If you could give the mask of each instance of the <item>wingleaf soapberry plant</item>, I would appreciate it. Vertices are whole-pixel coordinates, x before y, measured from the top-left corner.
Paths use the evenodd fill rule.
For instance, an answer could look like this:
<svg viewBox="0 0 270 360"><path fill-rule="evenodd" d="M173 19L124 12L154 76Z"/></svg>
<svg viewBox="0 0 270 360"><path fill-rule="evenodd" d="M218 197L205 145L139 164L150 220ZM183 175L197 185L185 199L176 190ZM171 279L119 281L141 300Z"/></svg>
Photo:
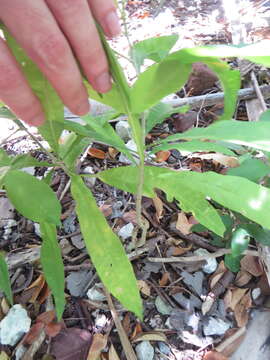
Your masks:
<svg viewBox="0 0 270 360"><path fill-rule="evenodd" d="M76 172L76 161L89 142L101 142L116 148L130 159L132 165L108 170L95 174L101 181L136 195L138 224L144 226L140 213L140 201L142 196L154 197L156 187L165 192L169 200L175 199L183 211L192 213L201 224L222 238L226 228L213 202L244 216L249 221L257 224L258 229L269 228L270 192L268 188L240 176L220 175L212 172L200 173L174 170L152 166L145 166L145 135L157 124L176 111L173 107L165 104L160 101L167 95L177 91L185 84L192 70L192 64L199 61L204 63L218 75L225 92L224 112L219 121L207 128L194 129L182 134L173 135L155 145L151 152L167 149L215 151L226 154L234 154L230 149L232 144L238 144L268 153L270 149L269 131L270 123L266 121L251 123L231 120L235 109L240 82L240 73L219 58L228 57L241 57L266 66L270 66L270 56L251 56L261 49L259 44L241 47L219 46L185 49L170 53L172 47L177 39L175 35L149 39L134 45L131 52L131 58L139 75L133 86L129 86L115 54L100 31L100 36L108 58L114 83L111 92L100 95L85 81L90 97L111 107L112 111L96 117L89 115L82 117L85 123L81 125L64 119L64 108L57 94L37 67L26 55L6 29L3 29L7 43L13 52L19 63L23 64L23 71L34 92L39 98L45 110L47 122L38 129L52 149L52 163L40 163L28 156L9 157L2 149L0 153L0 184L6 191L9 198L19 213L40 224L42 240L41 262L46 280L53 294L58 318L61 318L65 306L64 287L64 268L59 245L57 239L57 227L61 226L60 216L61 206L54 193L45 180L40 180L19 170L26 166L60 166L71 179L71 193L76 203L76 211L87 250L100 278L105 286L126 308L142 318L142 305L135 276L122 244L101 213L89 188L84 184L83 177ZM137 147L136 154L128 149L108 121L124 113L132 131L132 137ZM12 298L7 269L3 256L0 256L0 286L12 304ZM64 144L58 144L63 129L70 130L70 135ZM141 66L146 58L153 60L154 64L141 73ZM238 256L244 248L236 245L235 239L232 243L232 252Z"/></svg>

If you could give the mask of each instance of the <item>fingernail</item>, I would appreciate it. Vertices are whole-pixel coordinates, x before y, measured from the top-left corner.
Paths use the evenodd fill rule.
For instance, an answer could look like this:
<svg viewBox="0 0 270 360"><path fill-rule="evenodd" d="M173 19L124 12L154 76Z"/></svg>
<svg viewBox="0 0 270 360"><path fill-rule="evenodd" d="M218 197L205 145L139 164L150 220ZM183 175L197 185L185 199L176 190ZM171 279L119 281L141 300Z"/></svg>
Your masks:
<svg viewBox="0 0 270 360"><path fill-rule="evenodd" d="M115 11L111 11L105 18L106 26L108 29L110 34L109 35L113 37L114 37L120 34L121 30L121 28L118 16L116 12Z"/></svg>
<svg viewBox="0 0 270 360"><path fill-rule="evenodd" d="M85 101L79 104L76 109L75 114L81 116L86 115L90 110L90 106L88 101L89 100Z"/></svg>
<svg viewBox="0 0 270 360"><path fill-rule="evenodd" d="M111 77L109 73L104 73L100 75L95 79L95 86L98 91L103 93L109 91L111 88Z"/></svg>
<svg viewBox="0 0 270 360"><path fill-rule="evenodd" d="M43 125L44 121L45 123L45 118L44 114L42 114L29 121L27 122L32 126L39 126Z"/></svg>

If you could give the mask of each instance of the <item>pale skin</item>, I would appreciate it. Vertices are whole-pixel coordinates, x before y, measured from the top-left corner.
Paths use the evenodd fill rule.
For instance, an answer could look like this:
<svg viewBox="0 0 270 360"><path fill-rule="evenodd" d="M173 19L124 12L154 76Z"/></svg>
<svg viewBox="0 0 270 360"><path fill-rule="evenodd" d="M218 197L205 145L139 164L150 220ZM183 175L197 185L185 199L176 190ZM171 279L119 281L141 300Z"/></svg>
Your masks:
<svg viewBox="0 0 270 360"><path fill-rule="evenodd" d="M84 115L90 110L87 92L83 84L81 74L76 61L75 56L84 74L96 91L103 93L109 91L111 87L111 80L107 60L101 44L95 24L95 20L101 25L106 35L111 38L120 34L120 27L115 5L113 0L0 0L0 19L24 49L32 60L36 63L55 89L65 105L74 113L80 116ZM20 65L16 61L4 40L0 36L0 99L21 119L30 125L39 126L43 124L45 119L41 104L30 88L22 73Z"/></svg>

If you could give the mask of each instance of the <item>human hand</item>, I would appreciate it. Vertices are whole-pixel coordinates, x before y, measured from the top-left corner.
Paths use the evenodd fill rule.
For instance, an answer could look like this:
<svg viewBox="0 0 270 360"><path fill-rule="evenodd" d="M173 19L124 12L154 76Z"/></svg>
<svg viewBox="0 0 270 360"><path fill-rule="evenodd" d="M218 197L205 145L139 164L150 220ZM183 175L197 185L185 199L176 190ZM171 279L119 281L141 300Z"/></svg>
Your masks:
<svg viewBox="0 0 270 360"><path fill-rule="evenodd" d="M55 89L65 105L74 113L80 116L86 114L89 110L89 105L87 92L83 84L81 74L75 59L76 57L86 77L96 91L103 93L109 91L111 87L111 80L107 60L95 25L94 18L98 21L107 36L114 37L120 33L120 26L113 0L0 0L0 19L24 49L32 60L36 63ZM29 86L21 70L20 66L16 61L4 40L0 36L0 99L20 118L31 125L40 126L45 120L44 114L41 105Z"/></svg>

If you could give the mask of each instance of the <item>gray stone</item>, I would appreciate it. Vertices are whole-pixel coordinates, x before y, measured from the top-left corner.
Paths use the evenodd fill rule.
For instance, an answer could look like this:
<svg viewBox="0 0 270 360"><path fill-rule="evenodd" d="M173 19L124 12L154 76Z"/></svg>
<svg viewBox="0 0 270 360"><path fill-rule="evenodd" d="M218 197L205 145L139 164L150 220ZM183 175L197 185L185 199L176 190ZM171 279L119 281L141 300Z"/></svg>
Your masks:
<svg viewBox="0 0 270 360"><path fill-rule="evenodd" d="M132 236L132 233L134 229L134 225L131 223L129 223L125 225L119 230L118 235L124 240L125 240Z"/></svg>
<svg viewBox="0 0 270 360"><path fill-rule="evenodd" d="M86 270L81 270L83 271L74 272L70 272L66 279L67 285L68 290L69 290L71 295L77 297L81 297L86 294L87 286L88 285L90 280L91 280L92 274L91 272Z"/></svg>
<svg viewBox="0 0 270 360"><path fill-rule="evenodd" d="M205 336L218 335L223 335L231 326L232 325L220 319L212 317L211 316L205 324L203 324L203 331L205 335Z"/></svg>
<svg viewBox="0 0 270 360"><path fill-rule="evenodd" d="M137 345L135 349L137 354L138 360L153 360L154 356L154 349L150 343L149 341L143 341Z"/></svg>
<svg viewBox="0 0 270 360"><path fill-rule="evenodd" d="M137 151L137 147L134 141L133 140L129 140L126 144L126 146L128 149L136 152ZM125 155L121 153L119 159L119 161L124 163L126 164L130 164L132 163ZM139 159L135 159L135 161L139 163Z"/></svg>
<svg viewBox="0 0 270 360"><path fill-rule="evenodd" d="M101 302L106 300L106 296L102 293L103 285L101 284L95 284L94 286L87 291L87 297L92 301L96 301Z"/></svg>
<svg viewBox="0 0 270 360"><path fill-rule="evenodd" d="M202 303L202 301L197 297L192 294L191 293L188 297L186 296L182 293L177 293L171 296L184 308L190 311L191 310L195 309L193 308L200 309L201 309Z"/></svg>
<svg viewBox="0 0 270 360"><path fill-rule="evenodd" d="M81 250L85 248L85 244L83 240L81 235L79 234L75 236L73 236L71 237L71 241L74 246L78 249Z"/></svg>
<svg viewBox="0 0 270 360"><path fill-rule="evenodd" d="M40 224L38 223L34 223L34 230L36 235L40 237L41 237Z"/></svg>
<svg viewBox="0 0 270 360"><path fill-rule="evenodd" d="M84 177L84 180L88 187L89 186L90 188L95 186L96 181L96 177ZM84 168L83 173L86 174L94 174L94 171L92 167L90 166L88 166Z"/></svg>
<svg viewBox="0 0 270 360"><path fill-rule="evenodd" d="M164 301L163 300L160 296L157 296L155 300L155 304L157 311L163 315L170 315L173 310L173 309L169 304Z"/></svg>
<svg viewBox="0 0 270 360"><path fill-rule="evenodd" d="M22 168L21 170L33 176L35 175L35 167L24 167L26 168Z"/></svg>
<svg viewBox="0 0 270 360"><path fill-rule="evenodd" d="M158 342L158 347L161 353L167 356L169 356L171 354L171 350L169 346L163 342Z"/></svg>
<svg viewBox="0 0 270 360"><path fill-rule="evenodd" d="M13 219L14 217L14 207L11 203L8 198L4 197L0 197L0 219Z"/></svg>
<svg viewBox="0 0 270 360"><path fill-rule="evenodd" d="M217 260L214 258L211 258L207 259L205 264L202 267L202 269L205 273L210 274L214 273L216 270L218 266ZM194 254L198 255L202 255L202 256L211 254L206 250L204 249L199 249L195 251L194 250Z"/></svg>
<svg viewBox="0 0 270 360"><path fill-rule="evenodd" d="M127 121L118 121L115 127L115 129L117 133L125 142L131 139L131 129Z"/></svg>
<svg viewBox="0 0 270 360"><path fill-rule="evenodd" d="M195 272L193 275L185 271L184 270L181 274L183 278L183 282L187 285L190 286L200 297L202 294L202 285L204 277L204 274L201 272Z"/></svg>
<svg viewBox="0 0 270 360"><path fill-rule="evenodd" d="M23 335L29 331L31 324L31 320L28 315L26 311L20 304L16 304L11 308L6 316L0 323L0 343L3 345L7 345L14 346L21 339Z"/></svg>

